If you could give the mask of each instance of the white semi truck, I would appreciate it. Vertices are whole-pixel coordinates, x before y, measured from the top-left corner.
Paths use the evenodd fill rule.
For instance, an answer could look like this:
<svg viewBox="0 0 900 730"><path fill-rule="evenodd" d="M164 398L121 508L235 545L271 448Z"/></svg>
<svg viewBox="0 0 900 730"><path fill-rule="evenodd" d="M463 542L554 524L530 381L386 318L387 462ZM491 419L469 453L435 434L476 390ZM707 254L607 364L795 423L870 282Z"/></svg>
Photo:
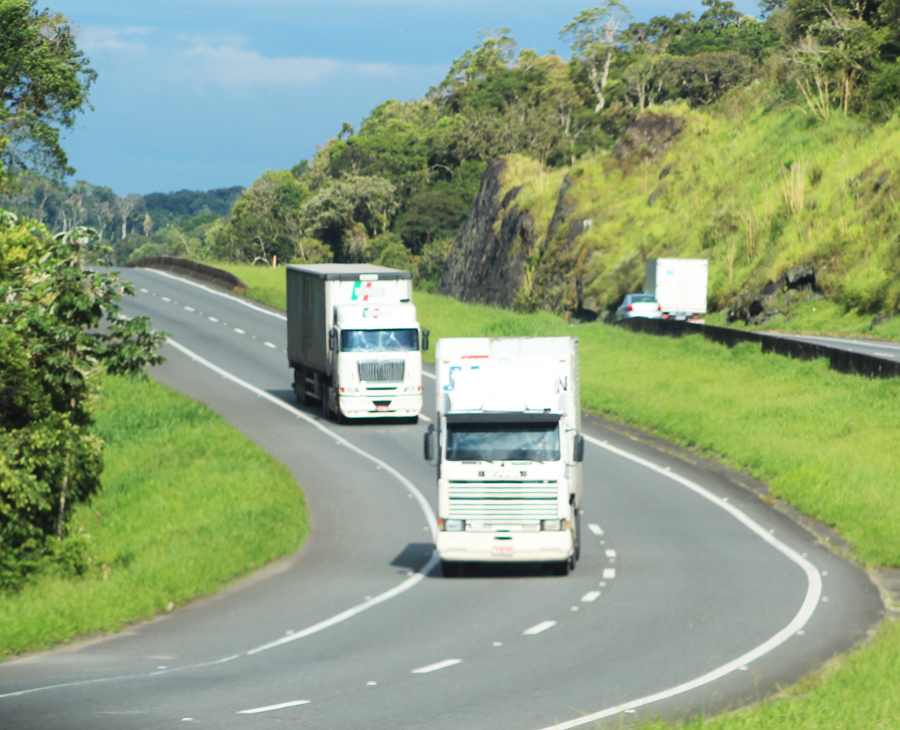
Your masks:
<svg viewBox="0 0 900 730"><path fill-rule="evenodd" d="M655 296L662 312L662 318L701 322L707 310L708 274L708 259L689 259L662 258L646 260L644 291Z"/></svg>
<svg viewBox="0 0 900 730"><path fill-rule="evenodd" d="M579 557L579 509L582 491L582 462L584 445L581 428L578 340L574 337L516 337L507 338L442 338L436 344L436 421L425 434L425 458L438 466L438 531L436 548L446 577L457 575L464 563L529 562L550 564L558 574L567 575Z"/></svg>
<svg viewBox="0 0 900 730"><path fill-rule="evenodd" d="M287 328L288 362L294 373L293 388L299 403L306 404L311 400L320 403L325 416L339 419L398 417L415 422L422 407L422 378L421 351L428 348L428 332L420 329L412 300L412 281L410 272L366 264L318 264L287 267Z"/></svg>

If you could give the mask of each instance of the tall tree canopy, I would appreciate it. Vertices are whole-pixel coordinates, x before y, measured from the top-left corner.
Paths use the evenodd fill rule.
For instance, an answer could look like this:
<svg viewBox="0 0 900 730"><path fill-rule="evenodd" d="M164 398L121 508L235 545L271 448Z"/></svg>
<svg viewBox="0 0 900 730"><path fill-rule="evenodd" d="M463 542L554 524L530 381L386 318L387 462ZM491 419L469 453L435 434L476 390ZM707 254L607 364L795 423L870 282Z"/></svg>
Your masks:
<svg viewBox="0 0 900 730"><path fill-rule="evenodd" d="M88 91L96 76L84 55L77 47L74 34L68 20L62 14L36 10L34 0L0 0L0 148L0 189L10 184L12 175L25 169L34 169L57 177L73 173L59 139L60 129L73 127L77 113L87 105Z"/></svg>

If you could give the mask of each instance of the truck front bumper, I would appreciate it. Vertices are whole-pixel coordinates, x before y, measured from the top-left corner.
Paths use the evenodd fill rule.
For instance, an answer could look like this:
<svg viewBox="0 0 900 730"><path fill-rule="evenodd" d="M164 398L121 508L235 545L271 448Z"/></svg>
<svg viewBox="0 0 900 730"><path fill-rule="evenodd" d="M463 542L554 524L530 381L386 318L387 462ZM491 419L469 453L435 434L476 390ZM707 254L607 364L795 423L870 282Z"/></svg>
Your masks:
<svg viewBox="0 0 900 730"><path fill-rule="evenodd" d="M575 550L571 531L547 531L523 533L461 532L448 532L442 531L438 533L436 547L439 555L443 560L473 562L556 562L569 559Z"/></svg>
<svg viewBox="0 0 900 730"><path fill-rule="evenodd" d="M368 394L353 395L341 394L339 398L339 404L341 412L346 418L374 418L411 417L418 416L422 408L423 398L421 394L410 394L375 396Z"/></svg>

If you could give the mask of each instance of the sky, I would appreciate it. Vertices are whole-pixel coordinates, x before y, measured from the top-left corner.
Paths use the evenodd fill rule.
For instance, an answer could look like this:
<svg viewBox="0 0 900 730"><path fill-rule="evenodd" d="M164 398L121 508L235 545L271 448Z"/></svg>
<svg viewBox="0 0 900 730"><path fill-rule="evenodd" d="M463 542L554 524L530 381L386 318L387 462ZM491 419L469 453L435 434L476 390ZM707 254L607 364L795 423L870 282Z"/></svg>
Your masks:
<svg viewBox="0 0 900 730"><path fill-rule="evenodd" d="M44 0L37 5L65 14L77 29L78 43L99 75L90 93L90 108L78 117L75 128L64 133L63 145L77 174L72 178L110 187L119 195L248 186L267 169L289 169L337 134L346 120L356 128L379 103L394 98L403 101L420 98L443 79L452 61L479 42L478 30L508 27L520 47L569 54L558 32L581 10L595 5L588 0ZM636 20L687 11L702 14L701 0L625 0ZM735 0L737 10L758 16L755 0Z"/></svg>

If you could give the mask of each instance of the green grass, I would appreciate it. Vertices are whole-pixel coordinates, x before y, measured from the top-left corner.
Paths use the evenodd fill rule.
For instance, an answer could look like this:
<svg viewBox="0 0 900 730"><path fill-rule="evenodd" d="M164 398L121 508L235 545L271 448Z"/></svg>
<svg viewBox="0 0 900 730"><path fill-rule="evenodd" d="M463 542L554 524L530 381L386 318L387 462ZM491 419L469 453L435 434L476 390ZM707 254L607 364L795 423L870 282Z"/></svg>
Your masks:
<svg viewBox="0 0 900 730"><path fill-rule="evenodd" d="M259 567L299 548L309 529L304 496L284 466L280 465L207 408L152 381L135 383L105 377L96 413L96 432L105 441L103 487L88 504L80 505L72 516L70 532L87 538L91 569L80 579L45 575L16 594L4 595L0 604L0 657L45 648L81 635L117 631L130 622L147 619L168 608L214 592Z"/></svg>
<svg viewBox="0 0 900 730"><path fill-rule="evenodd" d="M522 191L509 205L529 212L539 240L528 259L533 267L522 287L539 290L538 305L558 311L576 306L576 287L607 309L614 307L625 293L642 288L645 259L666 256L708 258L710 263L709 296L712 310L725 309L735 294L761 287L800 262L820 265L818 280L829 299L864 315L900 307L900 207L895 174L900 146L900 116L880 126L840 115L818 122L799 108L765 101L766 88L753 86L733 92L727 100L709 109L691 109L676 105L654 113L683 117L687 126L664 156L645 162L633 162L624 171L606 155L587 156L565 170L547 171L532 161L512 154L502 180L503 191L522 185ZM592 219L592 227L576 239L571 249L563 243L565 229L551 242L545 235L559 195L559 181L565 172L572 184L566 198L575 208L570 218Z"/></svg>

